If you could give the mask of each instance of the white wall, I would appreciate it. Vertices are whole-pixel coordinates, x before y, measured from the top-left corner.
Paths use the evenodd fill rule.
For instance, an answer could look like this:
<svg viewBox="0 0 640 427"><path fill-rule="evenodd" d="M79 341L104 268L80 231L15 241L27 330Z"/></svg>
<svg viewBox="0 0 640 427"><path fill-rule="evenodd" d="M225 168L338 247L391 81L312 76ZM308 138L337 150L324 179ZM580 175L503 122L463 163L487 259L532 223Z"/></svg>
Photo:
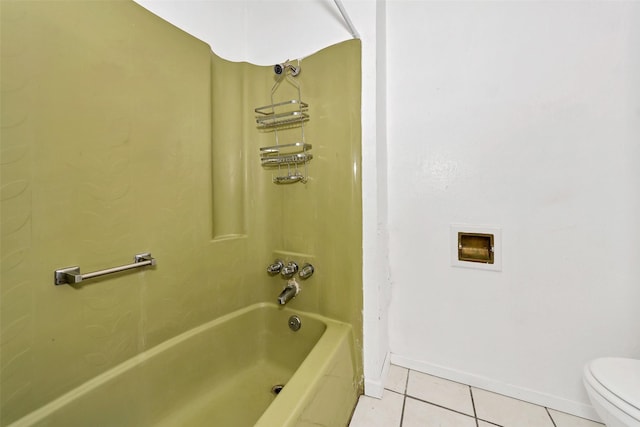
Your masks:
<svg viewBox="0 0 640 427"><path fill-rule="evenodd" d="M370 395L381 396L385 370L389 363L387 323L390 289L388 268L387 193L385 121L386 107L385 97L384 52L385 4L372 1L344 0L343 4L362 40L362 142L363 208L364 348L365 392ZM217 55L232 61L245 61L262 65L270 65L289 59L303 58L331 45L352 37L333 0L284 1L264 0L208 0L135 0L141 5L187 32L208 43Z"/></svg>
<svg viewBox="0 0 640 427"><path fill-rule="evenodd" d="M640 2L427 2L389 1L387 7L387 51L390 260L393 292L390 319L392 362L495 390L587 417L594 416L581 382L581 366L592 357L615 355L640 358L640 118ZM503 271L493 272L450 267L450 223L491 225L503 228Z"/></svg>

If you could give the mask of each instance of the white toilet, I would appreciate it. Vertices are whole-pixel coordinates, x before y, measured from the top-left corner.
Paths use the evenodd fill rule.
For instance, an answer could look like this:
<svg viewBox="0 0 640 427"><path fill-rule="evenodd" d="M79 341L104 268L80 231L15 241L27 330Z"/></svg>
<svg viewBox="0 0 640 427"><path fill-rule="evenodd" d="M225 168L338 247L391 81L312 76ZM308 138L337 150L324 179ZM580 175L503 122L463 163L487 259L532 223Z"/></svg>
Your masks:
<svg viewBox="0 0 640 427"><path fill-rule="evenodd" d="M607 427L640 427L640 360L624 358L598 358L585 365L583 380L592 404L600 417Z"/></svg>

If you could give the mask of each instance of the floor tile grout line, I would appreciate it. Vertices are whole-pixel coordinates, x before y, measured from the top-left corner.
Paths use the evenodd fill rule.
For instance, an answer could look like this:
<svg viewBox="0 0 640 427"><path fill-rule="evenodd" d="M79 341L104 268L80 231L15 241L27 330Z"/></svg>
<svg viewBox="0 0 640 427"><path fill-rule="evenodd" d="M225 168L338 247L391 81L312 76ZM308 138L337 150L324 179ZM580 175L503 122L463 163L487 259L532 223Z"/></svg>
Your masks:
<svg viewBox="0 0 640 427"><path fill-rule="evenodd" d="M476 426L477 427L479 427L479 423L477 415L477 410L476 412L475 404L473 396L472 387L470 386L468 386L471 399L472 406L475 420Z"/></svg>
<svg viewBox="0 0 640 427"><path fill-rule="evenodd" d="M400 423L399 427L403 426L404 417L404 413L406 404L407 395L408 381L409 381L410 369L407 369L407 376L405 382L404 390L403 395L403 402L401 414Z"/></svg>
<svg viewBox="0 0 640 427"><path fill-rule="evenodd" d="M478 422L481 421L485 422L483 423L491 424L492 426L499 427L503 427L503 426L498 424L494 422L483 419L479 419L478 417Z"/></svg>
<svg viewBox="0 0 640 427"><path fill-rule="evenodd" d="M550 410L546 407L545 406L545 410L549 417L553 425L553 427L557 427L555 422L549 411Z"/></svg>
<svg viewBox="0 0 640 427"><path fill-rule="evenodd" d="M474 409L474 415L470 415L450 408L427 401L411 395L408 392L408 386L409 378L411 373L411 369L408 369L406 382L405 389L405 402L407 397L411 398L418 401L438 407L456 413L474 418L477 427L478 423L477 419L475 416L475 406ZM403 404L403 416L404 414L404 402ZM473 398L472 401L473 404Z"/></svg>
<svg viewBox="0 0 640 427"><path fill-rule="evenodd" d="M408 377L407 380L405 382L404 391L399 391L386 387L383 388L383 391L384 390L395 393L395 394L406 395L406 390L408 381Z"/></svg>
<svg viewBox="0 0 640 427"><path fill-rule="evenodd" d="M405 396L405 394L392 389L384 388L384 391L388 391L393 393L396 394L403 396Z"/></svg>
<svg viewBox="0 0 640 427"><path fill-rule="evenodd" d="M406 396L407 392L409 379L409 377L411 370L409 369L407 369L407 376L405 382L404 390L403 392Z"/></svg>
<svg viewBox="0 0 640 427"><path fill-rule="evenodd" d="M403 401L401 415L399 427L403 427L404 415L405 408L407 396L406 395L403 395Z"/></svg>
<svg viewBox="0 0 640 427"><path fill-rule="evenodd" d="M443 409L462 415L469 417L476 419L475 418L474 416L457 410L452 409L448 407L444 406L431 402L409 395L405 396L414 400L434 406Z"/></svg>

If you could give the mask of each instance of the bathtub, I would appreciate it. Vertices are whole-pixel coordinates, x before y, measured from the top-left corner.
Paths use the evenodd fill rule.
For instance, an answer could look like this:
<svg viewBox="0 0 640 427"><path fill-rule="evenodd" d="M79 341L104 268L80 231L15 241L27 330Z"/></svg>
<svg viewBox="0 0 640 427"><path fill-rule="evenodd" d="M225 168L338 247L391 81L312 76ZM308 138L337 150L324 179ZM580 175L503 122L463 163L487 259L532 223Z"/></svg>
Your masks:
<svg viewBox="0 0 640 427"><path fill-rule="evenodd" d="M15 422L11 426L209 426L233 427L250 426L263 427L316 426L338 427L347 425L361 387L351 325L309 313L299 312L268 303L259 303L234 312L197 327L148 350L89 381ZM301 319L301 327L296 333L289 328L288 320L294 314ZM271 390L276 385L285 385L277 395Z"/></svg>

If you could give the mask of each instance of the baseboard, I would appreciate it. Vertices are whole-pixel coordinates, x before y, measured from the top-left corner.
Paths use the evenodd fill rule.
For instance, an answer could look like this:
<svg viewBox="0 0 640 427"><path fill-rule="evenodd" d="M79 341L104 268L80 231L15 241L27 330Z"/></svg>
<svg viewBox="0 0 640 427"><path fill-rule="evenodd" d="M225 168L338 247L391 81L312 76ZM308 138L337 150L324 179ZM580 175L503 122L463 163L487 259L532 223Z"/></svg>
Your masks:
<svg viewBox="0 0 640 427"><path fill-rule="evenodd" d="M552 395L508 384L488 378L438 365L412 359L395 354L391 354L391 362L395 365L458 382L525 401L584 418L601 422L593 407L583 403L569 400Z"/></svg>
<svg viewBox="0 0 640 427"><path fill-rule="evenodd" d="M365 378L364 385L364 391L365 395L379 399L382 398L383 393L391 362L391 354L388 352L386 353L380 376L374 379L369 378Z"/></svg>

